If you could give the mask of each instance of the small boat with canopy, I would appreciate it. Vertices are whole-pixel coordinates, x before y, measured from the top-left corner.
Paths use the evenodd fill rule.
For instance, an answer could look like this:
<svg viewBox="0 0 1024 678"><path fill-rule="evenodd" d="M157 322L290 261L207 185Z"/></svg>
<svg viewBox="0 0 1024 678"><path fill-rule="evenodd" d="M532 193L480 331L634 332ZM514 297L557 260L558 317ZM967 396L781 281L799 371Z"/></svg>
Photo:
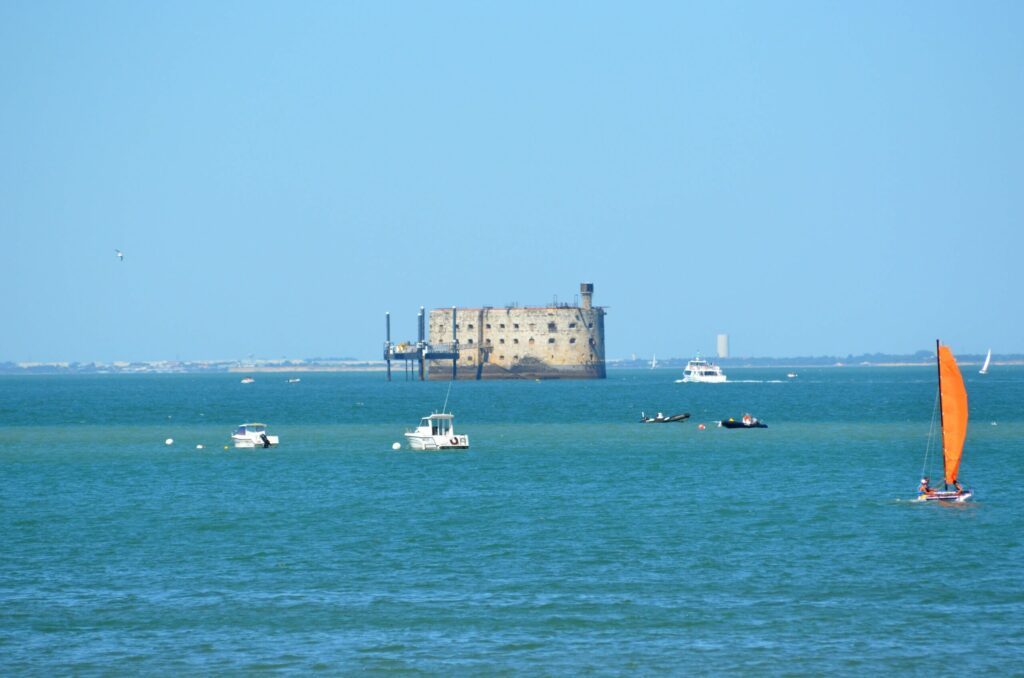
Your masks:
<svg viewBox="0 0 1024 678"><path fill-rule="evenodd" d="M266 424L260 423L243 423L236 429L231 438L236 448L253 448L260 447L264 448L275 447L279 444L279 437L275 435L268 435Z"/></svg>
<svg viewBox="0 0 1024 678"><path fill-rule="evenodd" d="M951 350L937 341L938 392L936 406L941 434L943 469L943 490L931 488L929 477L926 473L937 449L935 430L935 413L933 417L922 472L921 484L918 489L917 501L941 501L964 502L974 494L971 489L964 490L959 481L959 471L969 419L968 399L962 376Z"/></svg>
<svg viewBox="0 0 1024 678"><path fill-rule="evenodd" d="M468 436L456 433L453 426L454 415L449 413L435 413L422 418L418 427L404 434L412 450L428 450L469 449L469 443Z"/></svg>

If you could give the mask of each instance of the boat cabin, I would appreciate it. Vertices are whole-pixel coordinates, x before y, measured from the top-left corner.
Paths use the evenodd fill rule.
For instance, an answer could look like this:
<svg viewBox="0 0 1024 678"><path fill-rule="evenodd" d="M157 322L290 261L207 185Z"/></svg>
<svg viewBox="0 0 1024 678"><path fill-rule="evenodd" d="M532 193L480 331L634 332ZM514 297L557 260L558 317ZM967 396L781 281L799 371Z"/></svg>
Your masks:
<svg viewBox="0 0 1024 678"><path fill-rule="evenodd" d="M431 435L438 436L446 436L450 434L453 428L453 420L454 416L450 414L433 414L428 417L421 418L419 430L428 429Z"/></svg>
<svg viewBox="0 0 1024 678"><path fill-rule="evenodd" d="M266 425L261 423L246 423L239 426L236 430L234 435L243 436L247 436L247 434L254 434L257 436L262 433L266 433Z"/></svg>

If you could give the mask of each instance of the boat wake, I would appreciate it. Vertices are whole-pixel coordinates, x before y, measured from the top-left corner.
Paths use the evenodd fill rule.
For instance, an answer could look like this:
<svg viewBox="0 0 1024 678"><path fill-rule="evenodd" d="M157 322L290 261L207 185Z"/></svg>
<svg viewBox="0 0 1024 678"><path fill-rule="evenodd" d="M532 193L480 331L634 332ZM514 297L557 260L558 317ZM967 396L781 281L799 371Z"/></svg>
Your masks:
<svg viewBox="0 0 1024 678"><path fill-rule="evenodd" d="M770 383L775 384L788 383L782 380L731 380L725 383Z"/></svg>

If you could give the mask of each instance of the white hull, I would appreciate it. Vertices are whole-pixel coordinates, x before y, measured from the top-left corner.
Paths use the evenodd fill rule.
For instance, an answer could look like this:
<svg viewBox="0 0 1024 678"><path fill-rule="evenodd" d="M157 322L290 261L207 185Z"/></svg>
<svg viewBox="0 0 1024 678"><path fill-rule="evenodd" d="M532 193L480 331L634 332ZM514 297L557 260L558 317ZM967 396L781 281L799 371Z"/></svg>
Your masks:
<svg viewBox="0 0 1024 678"><path fill-rule="evenodd" d="M234 447L250 449L255 448L263 448L265 443L261 440L248 437L232 436ZM279 442L279 437L275 435L268 435L267 437L271 447L276 447Z"/></svg>
<svg viewBox="0 0 1024 678"><path fill-rule="evenodd" d="M675 381L675 383L724 383L728 381L725 375L717 375L715 376L689 376Z"/></svg>
<svg viewBox="0 0 1024 678"><path fill-rule="evenodd" d="M412 433L404 433L411 449L421 451L433 451L451 449L468 449L469 445L468 436L464 435L439 436L429 435L424 435L411 432Z"/></svg>

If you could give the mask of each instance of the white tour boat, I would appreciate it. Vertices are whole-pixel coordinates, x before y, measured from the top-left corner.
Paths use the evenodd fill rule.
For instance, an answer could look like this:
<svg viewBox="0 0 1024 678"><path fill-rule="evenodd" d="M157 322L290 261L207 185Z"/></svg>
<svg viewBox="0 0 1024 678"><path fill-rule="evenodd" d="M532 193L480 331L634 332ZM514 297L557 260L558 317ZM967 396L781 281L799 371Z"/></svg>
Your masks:
<svg viewBox="0 0 1024 678"><path fill-rule="evenodd" d="M699 353L696 358L689 361L683 373L683 378L675 381L677 383L723 383L727 381L726 375L722 371L720 367L701 358Z"/></svg>
<svg viewBox="0 0 1024 678"><path fill-rule="evenodd" d="M259 447L266 448L278 445L279 437L274 435L270 435L266 433L266 425L261 423L242 423L231 436L235 448L254 448Z"/></svg>
<svg viewBox="0 0 1024 678"><path fill-rule="evenodd" d="M453 425L454 415L446 413L434 413L429 416L422 418L419 425L416 429L408 431L404 434L412 450L418 450L469 449L469 443L468 436L455 433Z"/></svg>

